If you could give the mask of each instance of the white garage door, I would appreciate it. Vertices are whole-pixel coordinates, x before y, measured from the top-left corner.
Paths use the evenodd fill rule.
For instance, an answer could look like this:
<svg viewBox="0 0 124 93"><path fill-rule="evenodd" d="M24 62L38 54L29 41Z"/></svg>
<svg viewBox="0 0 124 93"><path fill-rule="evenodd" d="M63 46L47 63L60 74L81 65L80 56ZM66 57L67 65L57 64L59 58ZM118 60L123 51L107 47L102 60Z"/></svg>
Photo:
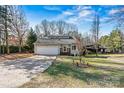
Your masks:
<svg viewBox="0 0 124 93"><path fill-rule="evenodd" d="M35 53L37 54L50 55L58 55L59 53L59 47L57 46L36 46L35 49L36 47Z"/></svg>

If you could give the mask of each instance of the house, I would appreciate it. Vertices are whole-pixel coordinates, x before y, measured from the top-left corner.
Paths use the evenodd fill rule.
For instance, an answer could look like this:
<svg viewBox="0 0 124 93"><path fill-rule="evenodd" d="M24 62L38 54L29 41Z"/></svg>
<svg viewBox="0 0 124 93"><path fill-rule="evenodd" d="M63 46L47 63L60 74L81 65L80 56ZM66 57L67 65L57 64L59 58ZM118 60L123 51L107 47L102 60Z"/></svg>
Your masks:
<svg viewBox="0 0 124 93"><path fill-rule="evenodd" d="M9 35L8 37L9 45L16 46L18 45L18 38L14 35Z"/></svg>
<svg viewBox="0 0 124 93"><path fill-rule="evenodd" d="M70 36L48 36L46 37L38 38L36 42L34 44L34 52L35 54L50 55L73 55L78 54L78 51L76 42L74 38Z"/></svg>
<svg viewBox="0 0 124 93"><path fill-rule="evenodd" d="M96 52L96 49L94 45L92 44L88 44L90 45L86 45L86 49L91 52ZM101 53L105 53L107 49L106 47L99 45L98 46L98 52Z"/></svg>

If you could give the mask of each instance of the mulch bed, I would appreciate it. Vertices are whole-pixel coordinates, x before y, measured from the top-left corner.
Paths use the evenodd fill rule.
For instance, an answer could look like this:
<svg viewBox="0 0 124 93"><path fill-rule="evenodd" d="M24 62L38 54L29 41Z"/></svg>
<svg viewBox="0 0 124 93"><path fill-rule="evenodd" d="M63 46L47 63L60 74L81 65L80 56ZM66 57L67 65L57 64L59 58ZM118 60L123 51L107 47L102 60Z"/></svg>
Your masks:
<svg viewBox="0 0 124 93"><path fill-rule="evenodd" d="M0 55L0 62L2 62L8 60L13 60L19 58L25 58L33 55L34 54L26 53L14 53L7 55L8 54Z"/></svg>

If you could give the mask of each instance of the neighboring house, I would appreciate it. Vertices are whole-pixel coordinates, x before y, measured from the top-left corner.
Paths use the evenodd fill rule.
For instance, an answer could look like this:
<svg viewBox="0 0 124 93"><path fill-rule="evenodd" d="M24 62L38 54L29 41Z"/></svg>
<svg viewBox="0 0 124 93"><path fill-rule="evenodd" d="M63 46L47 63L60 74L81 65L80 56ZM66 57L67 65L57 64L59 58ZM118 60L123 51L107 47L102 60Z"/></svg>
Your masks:
<svg viewBox="0 0 124 93"><path fill-rule="evenodd" d="M13 35L9 35L8 37L9 45L17 46L18 44L18 38L17 37Z"/></svg>
<svg viewBox="0 0 124 93"><path fill-rule="evenodd" d="M78 54L78 51L75 39L73 37L69 36L48 36L46 37L38 38L36 42L34 44L34 52L35 54L50 55L73 55Z"/></svg>
<svg viewBox="0 0 124 93"><path fill-rule="evenodd" d="M99 45L98 46L98 51L99 53L103 53L107 52L107 48L103 46ZM96 50L94 45L86 45L86 49L91 52L95 52Z"/></svg>

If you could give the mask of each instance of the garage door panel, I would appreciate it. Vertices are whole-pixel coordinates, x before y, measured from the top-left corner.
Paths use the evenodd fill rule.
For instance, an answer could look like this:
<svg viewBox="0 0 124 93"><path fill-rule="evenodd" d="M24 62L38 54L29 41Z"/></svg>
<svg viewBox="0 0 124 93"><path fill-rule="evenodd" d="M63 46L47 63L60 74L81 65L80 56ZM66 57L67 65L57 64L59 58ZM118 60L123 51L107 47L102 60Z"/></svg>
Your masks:
<svg viewBox="0 0 124 93"><path fill-rule="evenodd" d="M36 49L36 54L40 54L49 55L58 55L59 54L59 50L58 46L37 46Z"/></svg>

